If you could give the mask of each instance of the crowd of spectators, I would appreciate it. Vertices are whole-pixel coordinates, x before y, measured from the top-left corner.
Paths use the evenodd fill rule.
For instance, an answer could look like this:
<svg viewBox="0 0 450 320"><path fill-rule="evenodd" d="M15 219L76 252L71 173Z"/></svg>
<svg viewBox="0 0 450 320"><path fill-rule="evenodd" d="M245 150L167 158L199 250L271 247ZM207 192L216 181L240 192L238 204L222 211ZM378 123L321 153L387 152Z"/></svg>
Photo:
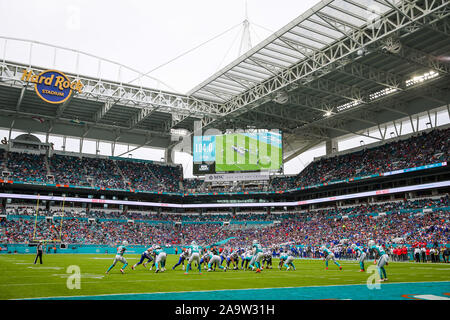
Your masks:
<svg viewBox="0 0 450 320"><path fill-rule="evenodd" d="M104 158L79 157L56 154L48 158L49 172L45 162L45 155L37 155L24 153L8 152L7 157L8 159L2 169L10 172L10 177L12 180L29 182L44 182L82 186L88 186L101 188L124 189L134 189L142 191L165 192L180 192L180 182L182 182L182 170L180 166L171 166L128 160L115 160ZM5 151L1 149L0 158L0 169L2 164ZM47 176L47 173L54 177L51 181Z"/></svg>
<svg viewBox="0 0 450 320"><path fill-rule="evenodd" d="M49 167L49 173L54 176L55 183L105 188L128 189L157 192L231 192L254 191L278 191L300 187L304 187L342 179L369 175L441 162L448 161L448 151L450 147L450 129L436 130L414 136L409 138L346 154L332 157L325 157L311 163L296 176L276 177L270 180L270 185L251 185L243 183L238 185L221 186L215 187L199 179L183 179L182 166L171 166L143 161L125 160L113 160L108 158L75 157L56 154L48 159ZM45 155L38 155L23 153L7 152L6 168L10 171L12 180L46 182L48 173L45 161ZM1 150L0 161L4 158Z"/></svg>
<svg viewBox="0 0 450 320"><path fill-rule="evenodd" d="M6 155L7 155L6 151L4 151L1 147L0 150L0 172L5 170L6 168Z"/></svg>
<svg viewBox="0 0 450 320"><path fill-rule="evenodd" d="M78 157L68 156L62 156L57 154L49 158L50 171L53 175L55 181L61 184L69 184L81 186L91 186L87 180L86 176L85 167L83 163L82 158Z"/></svg>
<svg viewBox="0 0 450 320"><path fill-rule="evenodd" d="M204 186L203 187L204 181L205 180L197 179L184 179L183 181L184 191L187 192L205 192L206 190Z"/></svg>
<svg viewBox="0 0 450 320"><path fill-rule="evenodd" d="M295 177L282 177L272 179L272 189L277 190L310 186L335 180L369 175L437 163L449 160L450 138L450 128L442 130L437 129L426 133L425 132L407 139L384 144L380 146L372 148L366 148L360 151L332 157L322 158L311 163Z"/></svg>
<svg viewBox="0 0 450 320"><path fill-rule="evenodd" d="M125 183L123 178L120 173L118 168L113 160L108 159L94 158L85 157L81 160L85 170L86 178L92 178L94 186L102 188L125 189Z"/></svg>
<svg viewBox="0 0 450 320"><path fill-rule="evenodd" d="M231 237L227 245L233 247L246 247L256 238L265 248L276 244L289 243L304 246L297 254L304 257L315 257L321 246L326 243L331 244L337 256L341 258L349 258L352 253L348 250L351 244L365 245L369 239L385 244L394 259L405 259L404 252L398 252L398 248L428 245L437 248L442 245L450 244L450 219L449 200L448 195L439 199L428 199L389 203L382 203L344 208L355 214L346 218L335 214L335 209L327 209L285 214L271 214L269 219L277 219L280 224L243 224L231 226L220 223L202 223L198 224L186 223L162 223L169 221L223 221L240 216L213 215L191 216L171 213L149 214L137 211L123 212L94 210L82 213L70 209L65 216L74 216L62 223L62 241L68 243L100 244L113 245L125 240L132 244L146 245L157 243L167 245L186 244L194 240L202 244L211 244ZM0 219L0 243L25 243L31 240L35 231L33 219ZM40 219L37 224L36 237L46 239L59 239L60 223L56 220ZM99 221L98 218L148 220L160 221L155 223L134 222L134 223L105 220ZM264 221L263 215L248 213L243 220ZM13 212L6 210L8 214L16 214L19 210L23 214L34 215L33 209L15 208ZM424 208L426 205L435 209L429 213L408 211L404 209ZM388 214L374 217L364 213L389 211L394 211ZM94 217L96 222L90 221L79 217ZM55 210L50 214L57 214L62 212ZM397 244L395 253L392 244ZM39 214L46 215L45 209Z"/></svg>
<svg viewBox="0 0 450 320"><path fill-rule="evenodd" d="M153 164L149 163L148 165L152 170L153 174L156 178L159 183L158 187L160 188L156 191L162 192L160 191L171 192L181 192L181 187L183 179L183 174L181 166L172 166Z"/></svg>
<svg viewBox="0 0 450 320"><path fill-rule="evenodd" d="M117 164L125 178L129 188L132 188L145 191L156 190L158 186L158 182L153 175L150 169L144 163L129 161L116 161Z"/></svg>
<svg viewBox="0 0 450 320"><path fill-rule="evenodd" d="M25 153L13 153L9 152L7 157L6 166L11 175L9 178L13 178L15 180L23 182L27 182L31 181L43 183L47 181L47 170L44 155L31 154Z"/></svg>

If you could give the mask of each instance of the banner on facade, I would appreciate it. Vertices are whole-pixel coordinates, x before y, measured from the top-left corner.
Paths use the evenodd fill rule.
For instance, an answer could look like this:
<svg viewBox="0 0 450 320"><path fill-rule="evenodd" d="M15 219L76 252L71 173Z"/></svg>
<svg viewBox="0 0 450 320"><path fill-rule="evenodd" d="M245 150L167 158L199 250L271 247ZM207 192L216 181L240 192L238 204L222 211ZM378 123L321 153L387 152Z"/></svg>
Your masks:
<svg viewBox="0 0 450 320"><path fill-rule="evenodd" d="M258 172L255 172L251 173L247 173L215 174L206 174L205 177L205 181L208 182L214 182L214 181L218 182L241 181L249 181L262 180L266 181L270 179L270 177L268 173Z"/></svg>

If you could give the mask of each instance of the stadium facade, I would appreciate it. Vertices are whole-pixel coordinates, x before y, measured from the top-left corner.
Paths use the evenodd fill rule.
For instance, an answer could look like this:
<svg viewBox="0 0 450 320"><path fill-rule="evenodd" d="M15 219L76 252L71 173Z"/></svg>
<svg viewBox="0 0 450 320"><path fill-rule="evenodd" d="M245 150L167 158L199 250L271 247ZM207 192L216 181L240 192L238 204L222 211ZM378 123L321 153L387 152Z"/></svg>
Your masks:
<svg viewBox="0 0 450 320"><path fill-rule="evenodd" d="M33 41L3 37L4 54L0 64L0 127L29 133L15 139L7 138L2 148L1 198L3 208L19 203L33 203L40 197L47 209L61 203L61 199L74 198L65 205L89 209L142 210L151 207L157 212L204 213L220 211L234 213L247 210L269 213L275 209L303 211L323 206L339 206L356 203L448 194L448 128L438 128L437 113L444 111L450 113L449 70L449 2L441 0L377 2L376 8L370 7L371 1L330 0L319 3L267 39L184 95L137 85L135 80L149 77L123 65L77 51ZM172 152L181 146L192 145L192 135L213 128L225 134L230 129L280 129L283 133L283 160L287 161L322 143L326 144L326 157L315 161L296 177L272 176L269 181L248 181L229 186L182 178L182 167L173 164ZM333 176L314 167L328 160L351 161L352 155L377 153L364 147L339 153L336 140L349 135L373 138L380 141L372 146L386 157L377 169L366 163L346 164L360 169L338 172ZM392 163L386 144L407 145L423 138L419 128L419 117L429 117L427 135L437 135L436 143L446 148L436 155L432 150L436 145L427 145L430 152L419 161ZM114 154L115 143L166 149L164 163L127 159ZM33 65L33 55L40 46L53 49L55 62L60 52L70 52L76 63L73 69L53 71L53 66ZM115 80L79 74L80 65L85 57L97 60L100 72L102 63L110 63L131 78ZM48 140L49 135L79 138L80 153L54 150ZM89 140L110 142L112 157L82 154L83 140ZM25 44L30 56L29 62L6 59L8 47L16 43ZM52 76L59 82L61 97L43 98L56 92L44 87ZM404 122L409 123L413 134L405 136L401 130ZM46 141L36 141L33 133L46 134ZM395 127L395 140L388 136L387 126ZM374 128L378 129L379 136L369 132ZM64 176L69 167L72 176ZM303 176L310 171L313 178ZM423 152L412 147L411 152Z"/></svg>

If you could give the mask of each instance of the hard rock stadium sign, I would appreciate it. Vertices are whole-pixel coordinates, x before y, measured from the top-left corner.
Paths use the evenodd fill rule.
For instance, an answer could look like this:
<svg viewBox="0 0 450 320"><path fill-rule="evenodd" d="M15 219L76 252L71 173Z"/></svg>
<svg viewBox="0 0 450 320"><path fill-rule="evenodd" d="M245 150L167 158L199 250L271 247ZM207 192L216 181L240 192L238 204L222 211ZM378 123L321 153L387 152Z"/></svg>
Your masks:
<svg viewBox="0 0 450 320"><path fill-rule="evenodd" d="M24 69L21 80L33 83L35 84L35 90L38 96L43 100L49 103L56 104L62 103L69 99L74 89L80 93L83 91L83 85L80 80L72 81L62 72L54 70L46 70L36 76L31 70Z"/></svg>

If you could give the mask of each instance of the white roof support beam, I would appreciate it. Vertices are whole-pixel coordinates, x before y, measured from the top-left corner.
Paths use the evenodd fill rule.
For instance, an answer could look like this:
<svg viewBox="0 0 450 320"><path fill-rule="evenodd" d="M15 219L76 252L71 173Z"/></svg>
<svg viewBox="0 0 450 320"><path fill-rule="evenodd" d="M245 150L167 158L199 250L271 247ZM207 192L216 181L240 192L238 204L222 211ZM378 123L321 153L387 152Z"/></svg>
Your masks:
<svg viewBox="0 0 450 320"><path fill-rule="evenodd" d="M73 97L73 93L66 101L61 104L59 104L56 113L56 118L60 118L63 114L64 110L67 108L71 101Z"/></svg>
<svg viewBox="0 0 450 320"><path fill-rule="evenodd" d="M97 112L94 117L94 121L97 122L101 121L112 107L114 106L114 102L112 101L108 101L104 103Z"/></svg>
<svg viewBox="0 0 450 320"><path fill-rule="evenodd" d="M160 108L156 106L153 109L145 108L140 109L138 113L131 118L130 123L130 129L132 129L139 125L153 114Z"/></svg>
<svg viewBox="0 0 450 320"><path fill-rule="evenodd" d="M433 17L433 13L437 12L448 6L448 0L425 0L420 2L411 2L408 6L402 5L396 7L410 19L406 19L395 10L388 11L379 19L377 28L357 27L347 21L341 21L336 17L330 17L335 20L327 28L334 28L346 35L342 39L333 43L320 51L310 52L308 59L304 59L298 63L282 70L268 69L275 74L273 77L234 97L225 103L229 115L249 104L253 108L267 101L265 98L280 90L288 87L296 83L322 69L326 69L330 65L357 52L360 48L373 45L401 30L405 35L409 32L407 28L414 22L421 22L431 24L435 23L449 16L450 11ZM245 57L246 61L270 43L279 39L289 32L294 26L310 16L317 17L321 14L321 18L327 19L320 10L328 5L331 1L314 8L319 11L312 10L308 12L308 17L303 16L275 34L264 43L248 53ZM233 66L228 67L220 72L225 73L239 65L244 59L235 62ZM206 126L214 125L214 119L210 121L205 119ZM200 89L201 85L195 89L191 93ZM315 18L315 22L320 18Z"/></svg>
<svg viewBox="0 0 450 320"><path fill-rule="evenodd" d="M19 113L21 105L23 101L23 99L27 90L25 85L21 90L20 95L17 102L16 107L16 111L18 111Z"/></svg>

